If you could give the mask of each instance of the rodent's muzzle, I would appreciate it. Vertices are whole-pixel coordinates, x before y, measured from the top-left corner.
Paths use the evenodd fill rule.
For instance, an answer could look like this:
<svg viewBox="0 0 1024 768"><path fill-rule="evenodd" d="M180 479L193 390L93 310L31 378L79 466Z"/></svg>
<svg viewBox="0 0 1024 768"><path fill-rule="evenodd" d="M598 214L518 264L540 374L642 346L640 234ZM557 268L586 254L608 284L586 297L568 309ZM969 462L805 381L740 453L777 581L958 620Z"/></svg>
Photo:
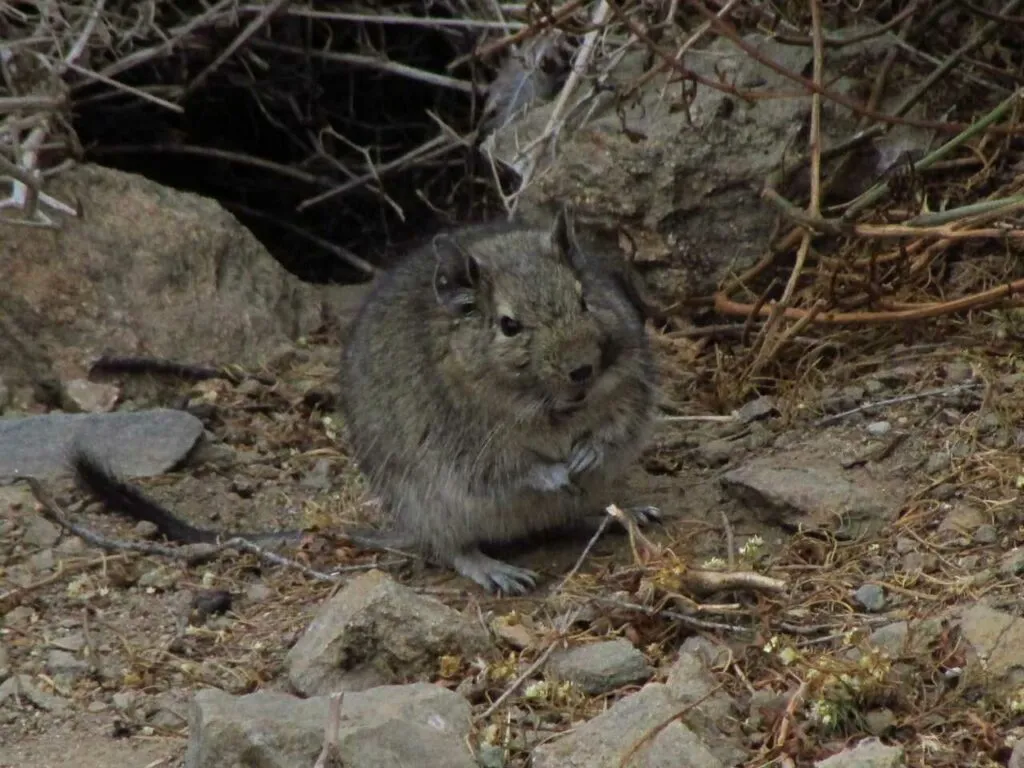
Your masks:
<svg viewBox="0 0 1024 768"><path fill-rule="evenodd" d="M568 415L577 411L584 407L591 391L602 374L614 360L614 353L606 339L601 339L597 333L579 334L572 338L563 339L557 363L551 371L554 394L552 409L553 413L560 416Z"/></svg>
<svg viewBox="0 0 1024 768"><path fill-rule="evenodd" d="M591 388L599 373L599 366L592 363L584 363L570 369L564 382L563 395L557 399L553 408L554 413L560 416L570 415L584 407Z"/></svg>

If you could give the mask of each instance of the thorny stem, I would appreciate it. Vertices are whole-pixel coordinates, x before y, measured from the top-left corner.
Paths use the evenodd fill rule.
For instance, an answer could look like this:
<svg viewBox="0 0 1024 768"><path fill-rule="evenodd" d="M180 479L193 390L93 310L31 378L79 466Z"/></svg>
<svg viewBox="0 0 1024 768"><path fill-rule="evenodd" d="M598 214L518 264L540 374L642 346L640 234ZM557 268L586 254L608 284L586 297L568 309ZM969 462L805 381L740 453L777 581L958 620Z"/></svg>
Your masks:
<svg viewBox="0 0 1024 768"><path fill-rule="evenodd" d="M791 305L793 296L802 273L812 244L812 232L804 229L795 263L780 300L771 306L768 320L758 333L759 349L756 357L749 367L746 378L754 376L770 361L791 335L798 333L813 318L813 314L809 314L796 323L794 327L770 346L768 342L783 316L783 311ZM807 215L812 220L820 220L821 183L821 95L816 89L811 96L811 121L809 135L809 153L811 158L810 197ZM812 20L813 60L813 81L820 88L824 70L823 39L820 0L809 0ZM752 313L747 319L748 323L756 316Z"/></svg>
<svg viewBox="0 0 1024 768"><path fill-rule="evenodd" d="M813 319L817 322L834 325L849 324L881 324L913 321L953 314L970 310L988 308L1013 298L1017 295L1024 293L1024 278L997 287L955 300L925 304L915 308L888 311L854 312L823 312L789 307L783 310L784 317L791 319L801 319L813 313ZM723 292L715 293L715 311L728 315L746 317L752 312L753 306L731 300ZM767 315L772 309L765 307L758 314Z"/></svg>
<svg viewBox="0 0 1024 768"><path fill-rule="evenodd" d="M1022 91L1018 90L1014 92L982 119L972 125L913 165L915 173L924 170L946 157L967 141L985 131L998 120L1002 119L1021 97ZM850 204L842 216L843 220L849 220L871 205L882 199L890 189L889 182L882 182L868 190Z"/></svg>
<svg viewBox="0 0 1024 768"><path fill-rule="evenodd" d="M964 130L971 126L955 122L936 122L910 119L878 112L853 99L825 88L781 65L763 54L750 43L742 38L736 29L712 12L699 0L689 0L690 5L709 21L725 37L751 58L788 79L798 83L810 92L818 92L831 101L847 108L858 114L889 125L904 125L947 133ZM999 132L1017 134L1024 133L1024 127L1013 127L1002 128ZM1013 0L1019 3L1024 0Z"/></svg>

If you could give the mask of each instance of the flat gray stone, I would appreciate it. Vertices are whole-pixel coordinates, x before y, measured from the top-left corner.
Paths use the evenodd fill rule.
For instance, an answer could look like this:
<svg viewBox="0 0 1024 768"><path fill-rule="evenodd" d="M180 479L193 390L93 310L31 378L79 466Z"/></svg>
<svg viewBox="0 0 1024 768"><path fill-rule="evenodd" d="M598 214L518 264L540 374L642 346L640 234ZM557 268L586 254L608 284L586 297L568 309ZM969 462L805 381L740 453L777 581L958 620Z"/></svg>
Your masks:
<svg viewBox="0 0 1024 768"><path fill-rule="evenodd" d="M548 663L546 671L557 679L571 681L580 687L587 694L594 695L609 692L622 686L647 681L653 673L643 654L624 638L590 644L553 654Z"/></svg>
<svg viewBox="0 0 1024 768"><path fill-rule="evenodd" d="M0 706L10 697L22 697L30 702L34 706L44 711L58 713L64 713L69 707L68 699L45 692L34 685L31 676L26 674L18 674L10 677L0 684Z"/></svg>
<svg viewBox="0 0 1024 768"><path fill-rule="evenodd" d="M585 723L567 735L537 747L534 752L532 765L537 768L723 768L723 764L697 734L679 720L674 720L662 728L667 717L680 709L680 705L666 685L652 682L638 692L616 702L609 710Z"/></svg>
<svg viewBox="0 0 1024 768"><path fill-rule="evenodd" d="M855 746L821 761L815 763L816 768L897 768L904 765L904 752L902 747L886 745L874 738L870 738L862 741Z"/></svg>
<svg viewBox="0 0 1024 768"><path fill-rule="evenodd" d="M827 527L841 537L854 537L878 531L894 519L904 496L893 484L864 470L846 471L824 451L832 445L824 442L818 455L826 458L811 461L807 460L817 445L803 446L797 451L755 459L725 473L720 481L724 489L764 522L798 524L811 528Z"/></svg>
<svg viewBox="0 0 1024 768"><path fill-rule="evenodd" d="M46 478L68 474L67 458L69 449L77 436L94 455L104 460L113 471L122 476L135 477L158 475L167 472L185 457L203 433L203 422L187 412L169 409L156 409L144 411L95 414L66 414L60 413L0 420L0 484L25 477Z"/></svg>
<svg viewBox="0 0 1024 768"><path fill-rule="evenodd" d="M342 700L337 754L345 768L386 768L404 766L423 768L475 768L476 763L466 743L469 736L471 713L467 700L449 690L427 683L398 686L384 686L357 693L347 692ZM216 689L201 690L194 696L189 725L189 742L185 760L185 768L221 768L225 766L312 766L321 750L329 706L329 696L301 699L279 692L262 692L236 697Z"/></svg>

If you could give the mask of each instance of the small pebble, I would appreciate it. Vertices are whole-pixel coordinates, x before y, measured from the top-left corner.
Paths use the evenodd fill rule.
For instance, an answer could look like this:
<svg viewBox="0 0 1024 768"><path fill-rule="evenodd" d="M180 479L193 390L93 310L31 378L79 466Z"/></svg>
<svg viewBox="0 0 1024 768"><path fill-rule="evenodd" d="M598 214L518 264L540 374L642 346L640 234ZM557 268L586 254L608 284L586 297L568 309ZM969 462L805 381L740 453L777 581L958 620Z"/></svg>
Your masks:
<svg viewBox="0 0 1024 768"><path fill-rule="evenodd" d="M849 385L841 389L840 395L855 404L864 399L865 393L864 387L859 385Z"/></svg>
<svg viewBox="0 0 1024 768"><path fill-rule="evenodd" d="M84 552L86 548L85 542L80 538L76 536L72 536L62 540L55 549L60 555L78 555Z"/></svg>
<svg viewBox="0 0 1024 768"><path fill-rule="evenodd" d="M258 604L270 600L273 596L273 591L265 585L257 582L249 586L245 592L245 600L250 603Z"/></svg>
<svg viewBox="0 0 1024 768"><path fill-rule="evenodd" d="M1002 376L996 381L996 387L1005 392L1024 390L1024 373L1015 373Z"/></svg>
<svg viewBox="0 0 1024 768"><path fill-rule="evenodd" d="M300 481L300 486L315 490L327 490L331 485L331 462L325 458L320 458L314 465L305 475Z"/></svg>
<svg viewBox="0 0 1024 768"><path fill-rule="evenodd" d="M624 685L644 683L654 672L648 665L644 656L626 639L615 639L562 650L552 655L547 665L547 675L555 679L573 682L585 692L592 695L605 693Z"/></svg>
<svg viewBox="0 0 1024 768"><path fill-rule="evenodd" d="M935 474L947 470L950 466L951 460L949 454L942 452L936 452L929 456L925 463L924 470L927 474Z"/></svg>
<svg viewBox="0 0 1024 768"><path fill-rule="evenodd" d="M946 365L946 381L952 384L958 384L967 382L973 378L973 372L970 364L963 362L953 362Z"/></svg>
<svg viewBox="0 0 1024 768"><path fill-rule="evenodd" d="M740 442L723 439L717 439L705 443L699 447L696 453L697 464L708 467L716 467L726 463L735 456L741 454L745 446Z"/></svg>
<svg viewBox="0 0 1024 768"><path fill-rule="evenodd" d="M1007 576L1017 576L1024 572L1024 548L1017 548L1005 554L1000 565L1000 571Z"/></svg>
<svg viewBox="0 0 1024 768"><path fill-rule="evenodd" d="M23 540L26 545L35 548L46 548L54 546L60 538L60 530L56 525L41 517L33 516L29 521L23 535Z"/></svg>
<svg viewBox="0 0 1024 768"><path fill-rule="evenodd" d="M88 663L78 658L74 654L63 650L53 649L48 653L46 661L46 671L51 675L62 673L72 676L79 676L87 673L90 668Z"/></svg>
<svg viewBox="0 0 1024 768"><path fill-rule="evenodd" d="M909 552L903 556L901 563L902 570L907 573L927 573L934 570L937 560L935 556L930 554L918 552Z"/></svg>
<svg viewBox="0 0 1024 768"><path fill-rule="evenodd" d="M867 394L873 396L877 396L885 392L886 387L882 382L875 379L870 379L864 382L864 387Z"/></svg>
<svg viewBox="0 0 1024 768"><path fill-rule="evenodd" d="M3 626L23 626L29 623L34 615L34 611L30 606L22 605L14 608L7 612L3 617Z"/></svg>
<svg viewBox="0 0 1024 768"><path fill-rule="evenodd" d="M243 381L237 386L236 391L241 394L248 396L254 396L260 394L264 387L261 383L254 378L248 378Z"/></svg>
<svg viewBox="0 0 1024 768"><path fill-rule="evenodd" d="M986 433L992 432L998 429L1002 423L1002 418L999 413L990 412L985 414L978 419L977 427L979 432Z"/></svg>
<svg viewBox="0 0 1024 768"><path fill-rule="evenodd" d="M1005 429L1001 429L986 442L990 447L999 450L1006 450L1013 446L1015 441L1015 436Z"/></svg>
<svg viewBox="0 0 1024 768"><path fill-rule="evenodd" d="M73 410L88 413L99 413L112 411L121 395L119 387L110 384L95 382L84 379L73 379L65 382L65 392Z"/></svg>
<svg viewBox="0 0 1024 768"><path fill-rule="evenodd" d="M50 571L54 566L56 562L54 551L52 548L47 548L36 553L29 558L27 562L29 566L36 572L43 572Z"/></svg>
<svg viewBox="0 0 1024 768"><path fill-rule="evenodd" d="M768 447L776 440L776 434L759 422L750 425L750 433L743 442L747 449L752 450L758 450Z"/></svg>
<svg viewBox="0 0 1024 768"><path fill-rule="evenodd" d="M509 616L499 616L492 621L490 626L495 635L509 645L520 650L528 647L536 641L536 635L520 621L511 621Z"/></svg>
<svg viewBox="0 0 1024 768"><path fill-rule="evenodd" d="M899 537L896 541L895 547L898 554L907 554L905 553L916 551L917 547L917 543L914 539L907 537Z"/></svg>
<svg viewBox="0 0 1024 768"><path fill-rule="evenodd" d="M148 540L156 539L159 534L159 529L157 525L149 521L139 521L134 527L134 534L140 538Z"/></svg>
<svg viewBox="0 0 1024 768"><path fill-rule="evenodd" d="M146 589L153 589L157 591L166 591L172 589L179 579L179 573L167 567L159 566L141 575L137 582L139 587Z"/></svg>
<svg viewBox="0 0 1024 768"><path fill-rule="evenodd" d="M864 719L866 730L871 734L877 736L882 736L896 725L896 718L891 709L884 708L871 710L865 714Z"/></svg>
<svg viewBox="0 0 1024 768"><path fill-rule="evenodd" d="M885 605L885 594L883 589L876 585L870 584L866 584L857 589L853 596L868 612L878 612L884 609Z"/></svg>
<svg viewBox="0 0 1024 768"><path fill-rule="evenodd" d="M980 557L976 555L967 555L960 559L959 566L966 571L975 571L979 569L981 561Z"/></svg>
<svg viewBox="0 0 1024 768"><path fill-rule="evenodd" d="M738 410L737 414L741 423L745 424L772 416L778 413L777 405L775 399L769 396L764 396L745 404Z"/></svg>
<svg viewBox="0 0 1024 768"><path fill-rule="evenodd" d="M888 433L892 427L889 421L878 421L869 423L866 427L867 432L874 436L882 436Z"/></svg>
<svg viewBox="0 0 1024 768"><path fill-rule="evenodd" d="M506 757L505 750L502 746L485 744L480 747L477 754L477 761L481 768L502 768L506 763Z"/></svg>
<svg viewBox="0 0 1024 768"><path fill-rule="evenodd" d="M234 479L231 484L231 490L241 498L246 499L252 498L256 490L256 484L248 478L239 477Z"/></svg>
<svg viewBox="0 0 1024 768"><path fill-rule="evenodd" d="M55 638L51 641L51 645L55 648L74 653L82 650L85 646L85 636L81 633L76 633L65 637Z"/></svg>
<svg viewBox="0 0 1024 768"><path fill-rule="evenodd" d="M133 708L136 696L135 692L127 691L122 691L113 694L112 699L113 706L120 712L127 712Z"/></svg>
<svg viewBox="0 0 1024 768"><path fill-rule="evenodd" d="M984 524L976 529L973 537L975 542L981 544L993 544L998 541L999 535L995 526L988 524Z"/></svg>

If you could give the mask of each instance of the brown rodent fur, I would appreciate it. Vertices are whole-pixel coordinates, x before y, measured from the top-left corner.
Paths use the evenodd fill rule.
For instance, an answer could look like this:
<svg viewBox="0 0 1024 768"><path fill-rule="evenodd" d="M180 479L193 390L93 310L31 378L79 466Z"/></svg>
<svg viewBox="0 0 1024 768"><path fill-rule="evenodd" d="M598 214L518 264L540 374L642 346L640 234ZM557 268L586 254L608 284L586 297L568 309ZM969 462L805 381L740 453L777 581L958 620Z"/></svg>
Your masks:
<svg viewBox="0 0 1024 768"><path fill-rule="evenodd" d="M548 231L512 224L482 225L438 236L383 275L355 318L342 356L341 406L354 456L388 513L393 546L411 547L493 591L525 592L535 584L536 574L484 555L479 545L510 541L598 514L610 500L610 485L641 452L654 416L655 370L643 322L609 260L584 252L576 241L569 212L563 208Z"/></svg>

